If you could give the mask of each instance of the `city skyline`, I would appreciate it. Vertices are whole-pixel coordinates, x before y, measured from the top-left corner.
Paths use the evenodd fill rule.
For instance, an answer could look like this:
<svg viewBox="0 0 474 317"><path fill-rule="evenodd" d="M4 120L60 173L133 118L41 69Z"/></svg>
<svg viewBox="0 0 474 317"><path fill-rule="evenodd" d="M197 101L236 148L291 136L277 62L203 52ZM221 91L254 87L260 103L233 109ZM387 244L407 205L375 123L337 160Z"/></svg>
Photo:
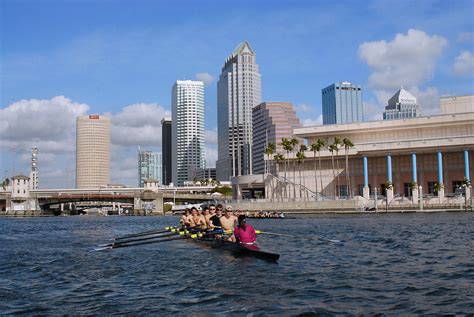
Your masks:
<svg viewBox="0 0 474 317"><path fill-rule="evenodd" d="M89 5L74 4L70 6L60 2L6 2L1 3L3 49L1 53L0 164L1 177L10 176L15 165L16 174L29 172L31 146L38 146L40 153L41 188L71 187L74 171L67 163L74 159L74 124L76 116L98 113L111 116L112 183L136 184L136 146L140 144L158 152L161 146L161 118L170 115L169 87L178 78L200 79L206 81L206 133L208 164L217 160L216 80L223 60L241 41L248 40L257 53L262 79L262 101L287 101L293 103L305 127L321 122L321 89L334 82L347 81L360 83L364 90L364 113L375 114L380 119L389 98L402 85L418 99L423 114L427 116L439 108L439 96L469 94L473 92L473 42L472 1L445 3L441 1L405 2L386 1L362 3L355 6L325 2L296 4L284 1L271 5L260 2L250 6L244 1L236 3L234 10L246 10L248 17L232 18L232 12L220 12L216 2L208 1L199 4L205 14L199 18L193 14L197 4L189 2L185 11L165 1L158 4L138 2L134 19L129 19L127 2L121 7L106 3L91 5L97 14L89 15ZM187 43L192 50L181 50L178 38L189 38L190 30L200 28L200 34ZM178 9L183 20L173 22L171 18ZM346 37L350 25L359 30ZM116 13L113 18L104 18L109 11ZM403 19L392 12L403 12Z"/></svg>

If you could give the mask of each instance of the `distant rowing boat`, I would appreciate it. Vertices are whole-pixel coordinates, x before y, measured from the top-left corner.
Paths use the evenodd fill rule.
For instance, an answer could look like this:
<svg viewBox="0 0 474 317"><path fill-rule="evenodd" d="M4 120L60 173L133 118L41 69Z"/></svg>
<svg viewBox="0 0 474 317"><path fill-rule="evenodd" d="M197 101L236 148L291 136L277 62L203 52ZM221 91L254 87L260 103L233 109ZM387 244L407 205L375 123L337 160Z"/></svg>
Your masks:
<svg viewBox="0 0 474 317"><path fill-rule="evenodd" d="M193 238L192 240L199 244L215 249L219 249L227 251L237 256L242 256L253 257L264 260L268 261L275 262L279 260L280 255L276 253L273 253L261 250L258 246L254 245L243 245L237 242L225 241L225 240L209 236L206 236L206 234L202 234L202 237ZM184 234L178 230L174 232L178 235L182 235Z"/></svg>

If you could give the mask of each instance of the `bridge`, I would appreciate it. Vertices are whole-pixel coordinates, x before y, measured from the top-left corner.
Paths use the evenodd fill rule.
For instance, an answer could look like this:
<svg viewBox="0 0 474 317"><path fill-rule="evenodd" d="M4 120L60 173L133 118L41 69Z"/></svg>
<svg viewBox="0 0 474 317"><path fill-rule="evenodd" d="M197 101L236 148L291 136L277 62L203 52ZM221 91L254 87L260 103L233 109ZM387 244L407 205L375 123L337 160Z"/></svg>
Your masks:
<svg viewBox="0 0 474 317"><path fill-rule="evenodd" d="M29 190L21 191L12 187L8 190L0 191L0 210L4 212L29 211L48 211L58 214L66 211L70 213L82 213L87 209L112 207L111 212L116 213L123 211L135 213L147 214L164 213L164 203L171 202L180 204L185 203L193 204L214 201L219 198L209 193L214 187L208 186L164 187L133 188L115 187L105 187L86 189L47 189Z"/></svg>

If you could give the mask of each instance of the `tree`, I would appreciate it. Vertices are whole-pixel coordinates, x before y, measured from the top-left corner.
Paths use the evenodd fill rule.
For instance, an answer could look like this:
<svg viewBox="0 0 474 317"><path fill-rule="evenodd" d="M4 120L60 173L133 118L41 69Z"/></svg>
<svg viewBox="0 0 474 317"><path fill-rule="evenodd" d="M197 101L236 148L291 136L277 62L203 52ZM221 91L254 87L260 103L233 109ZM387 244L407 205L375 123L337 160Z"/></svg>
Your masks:
<svg viewBox="0 0 474 317"><path fill-rule="evenodd" d="M336 164L336 171L337 189L338 191L337 196L339 197L340 184L339 173L339 160L338 155L340 147L342 144L342 142L340 138L335 136L333 144L335 147L334 146L334 150L336 153L336 158L335 156Z"/></svg>
<svg viewBox="0 0 474 317"><path fill-rule="evenodd" d="M319 155L319 169L321 185L321 193L323 189L321 170L321 164L320 151L325 145L325 141L321 139L318 139L316 143L311 144L310 148L313 152L314 162L314 168L315 188L315 192L317 196L318 200L319 198L319 193L317 181L317 177L316 158L316 151Z"/></svg>
<svg viewBox="0 0 474 317"><path fill-rule="evenodd" d="M349 152L350 148L354 147L354 145L352 141L348 138L344 138L342 141L343 146L344 144L345 153L346 177L346 183L348 186L349 194L352 199L352 192L350 178L349 165L348 160Z"/></svg>
<svg viewBox="0 0 474 317"><path fill-rule="evenodd" d="M293 186L294 198L296 198L296 176L295 159L293 159ZM297 138L293 137L290 141L291 144L293 148L293 150L297 150L297 145L299 144L299 140Z"/></svg>
<svg viewBox="0 0 474 317"><path fill-rule="evenodd" d="M279 174L279 163L284 160L284 156L281 154L276 154L274 157L274 159L276 163L276 172L278 176ZM280 190L280 197L282 197L282 194Z"/></svg>
<svg viewBox="0 0 474 317"><path fill-rule="evenodd" d="M320 150L326 145L326 141L323 139L318 138L317 143L319 147L319 149L317 149L318 154L319 168L320 183L321 187L320 188L320 192L323 193L323 188L324 190L323 183L322 174L321 155Z"/></svg>
<svg viewBox="0 0 474 317"><path fill-rule="evenodd" d="M305 155L305 151L308 149L306 145L302 144L300 147L300 149L297 154L296 157L297 155L299 170L300 189L300 198L301 196L302 181L301 172L301 165L306 157ZM303 179L303 184L304 192L306 192L306 188L304 178Z"/></svg>
<svg viewBox="0 0 474 317"><path fill-rule="evenodd" d="M275 150L275 144L273 143L268 143L268 144L265 150L265 154L267 155L267 157L270 165L270 159L273 154L274 154ZM271 166L268 166L268 172L267 169L267 165L265 161L265 173L270 173L271 169Z"/></svg>
<svg viewBox="0 0 474 317"><path fill-rule="evenodd" d="M4 190L6 190L6 189L9 185L10 184L10 180L9 178L5 178L5 179L2 183L1 185Z"/></svg>
<svg viewBox="0 0 474 317"><path fill-rule="evenodd" d="M287 153L287 161L285 164L285 184L288 182L287 177L287 163L289 166L289 154L293 149L293 147L291 141L286 138L282 138L282 140L281 144L283 148ZM285 185L285 193L287 199L288 197L288 195L287 186Z"/></svg>
<svg viewBox="0 0 474 317"><path fill-rule="evenodd" d="M330 144L328 147L328 149L331 153L332 168L333 174L333 185L334 195L337 196L336 190L336 186L334 180L335 182L336 177L335 176L335 169L334 156L334 152L336 148L337 147L333 144Z"/></svg>

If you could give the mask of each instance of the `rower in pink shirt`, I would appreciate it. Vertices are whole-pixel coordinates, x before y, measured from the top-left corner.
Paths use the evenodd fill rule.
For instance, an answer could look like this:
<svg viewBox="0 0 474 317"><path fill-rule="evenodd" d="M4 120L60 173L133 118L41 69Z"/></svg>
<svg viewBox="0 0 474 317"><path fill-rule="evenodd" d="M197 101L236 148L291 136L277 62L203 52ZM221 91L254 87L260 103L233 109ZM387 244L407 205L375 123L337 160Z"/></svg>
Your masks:
<svg viewBox="0 0 474 317"><path fill-rule="evenodd" d="M240 215L238 218L238 225L234 230L234 235L236 239L240 244L247 245L255 245L256 243L256 234L254 229L251 225L247 224L245 218L247 217L244 215Z"/></svg>

